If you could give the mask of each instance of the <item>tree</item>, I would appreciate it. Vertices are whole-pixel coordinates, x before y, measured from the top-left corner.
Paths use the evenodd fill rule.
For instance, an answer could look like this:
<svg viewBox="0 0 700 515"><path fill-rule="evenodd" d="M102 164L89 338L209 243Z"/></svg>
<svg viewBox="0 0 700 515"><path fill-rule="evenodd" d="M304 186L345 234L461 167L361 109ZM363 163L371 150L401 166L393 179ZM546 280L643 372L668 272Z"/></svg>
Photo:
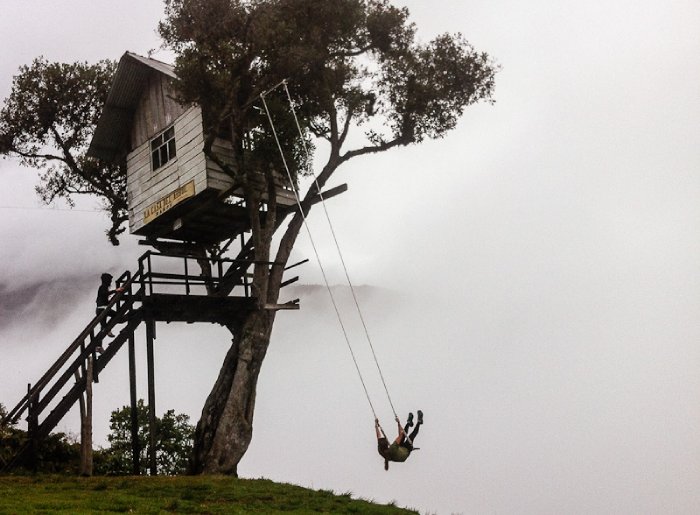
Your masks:
<svg viewBox="0 0 700 515"><path fill-rule="evenodd" d="M294 212L275 250L272 237L286 219L273 200L267 203L264 221L257 215L264 203L251 178L257 170L267 173L269 199L275 199L271 169L282 167L265 114L260 111L260 95L286 78L298 105L302 135L297 135L283 115L283 102L270 95L274 117L283 120L280 138L296 182L308 163L302 150L304 141L314 138L329 145L328 158L317 179L303 195L302 211L306 214L317 201L320 190L341 165L353 158L440 137L453 128L466 107L476 102L491 100L496 68L486 53L478 53L459 35L443 34L425 45L417 42L415 26L408 21L408 10L393 7L385 0L166 0L166 17L159 27L164 43L176 52L176 70L182 102L199 102L205 114L207 139L204 150L212 160L219 162L211 149L214 136L226 134L234 149L234 162L218 164L243 187L252 225L251 244L243 249L239 258L253 257L257 263L275 261L273 266L256 264L253 275L253 291L259 305L241 321L228 325L234 339L197 425L192 472L236 474L237 465L251 441L257 379L269 345L275 314L263 306L277 303L284 269L303 222L302 214ZM365 143L350 149L348 135L359 127L364 129ZM234 287L229 283L220 294Z"/></svg>
<svg viewBox="0 0 700 515"><path fill-rule="evenodd" d="M189 457L192 449L193 426L189 424L189 416L184 414L175 414L174 410L169 410L160 417L156 417L156 460L158 474L167 475L184 474L187 470ZM128 405L113 411L110 418L110 432L108 439L110 446L106 449L100 451L96 457L96 467L99 474L126 475L132 474L131 409ZM140 454L140 473L145 476L148 472L149 431L148 408L140 398L137 403L138 434Z"/></svg>
<svg viewBox="0 0 700 515"><path fill-rule="evenodd" d="M233 339L195 431L192 472L236 474L237 465L251 441L258 376L268 348L276 313L264 307L278 302L284 269L303 223L303 217L319 200L319 193L336 171L348 160L443 136L454 127L467 106L480 101L491 101L497 69L487 54L477 52L461 35L444 34L425 44L419 43L407 9L396 8L386 0L165 0L165 18L158 27L165 45L176 51L177 86L183 103L199 103L203 110L206 134L204 152L243 187L253 236L237 258L255 261L252 289L257 308L227 325ZM25 164L43 169L41 194L46 200L87 192L102 196L112 214L111 239L115 244L126 212L123 164L109 165L84 159L85 142L93 129L112 68L106 62L95 66L50 64L40 59L21 70L0 116L0 153L18 155ZM301 213L279 210L275 202L274 171L282 172L284 167L264 112L260 111L260 95L285 79L298 108L301 136L282 96L271 93L267 98L294 182L299 185L311 161L304 150L305 144L322 143L328 146L328 157L317 178L303 193ZM211 148L215 137L226 135L234 150L232 162L221 162ZM228 277L213 295L226 296L234 287L233 277ZM267 180L267 203L254 180L262 172ZM364 142L351 147L349 134L362 132ZM63 75L75 82L74 88L64 89ZM287 221L286 227L273 248L273 237ZM44 147L59 149L57 154L49 154ZM83 86L89 94L73 94ZM203 275L208 269L203 259Z"/></svg>
<svg viewBox="0 0 700 515"><path fill-rule="evenodd" d="M105 60L93 65L77 62L72 64L50 63L42 58L36 58L30 66L22 66L14 79L11 92L0 112L0 155L17 156L23 165L40 170L40 184L36 190L43 202L49 204L58 199L64 199L73 207L75 195L96 195L102 200L104 209L110 214L111 226L107 232L108 238L114 245L118 245L118 236L125 231L124 222L128 220L127 208L125 163L108 164L87 158L85 154L111 84L116 63Z"/></svg>
<svg viewBox="0 0 700 515"><path fill-rule="evenodd" d="M64 473L73 474L79 471L79 445L73 437L60 433L52 433L39 444L38 451L37 472L54 473ZM0 472L32 470L33 465L29 460L27 454L22 452L30 443L27 432L18 428L7 417L8 413L4 405L0 402Z"/></svg>
<svg viewBox="0 0 700 515"><path fill-rule="evenodd" d="M12 457L12 453L15 446L11 442L11 438L14 434L15 431L14 426L7 418L8 413L3 403L0 403L0 470L4 469L7 465Z"/></svg>

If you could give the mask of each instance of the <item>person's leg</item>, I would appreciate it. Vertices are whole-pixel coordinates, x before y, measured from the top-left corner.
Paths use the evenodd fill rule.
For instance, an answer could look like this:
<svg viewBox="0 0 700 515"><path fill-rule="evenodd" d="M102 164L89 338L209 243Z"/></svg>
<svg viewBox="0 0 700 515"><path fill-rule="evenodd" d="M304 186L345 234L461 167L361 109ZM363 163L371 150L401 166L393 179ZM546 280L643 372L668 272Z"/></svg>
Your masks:
<svg viewBox="0 0 700 515"><path fill-rule="evenodd" d="M106 325L106 319L104 319L100 321L100 324L101 330L104 330ZM101 308L96 308L96 312L95 310L96 316L97 316L101 315L104 310Z"/></svg>
<svg viewBox="0 0 700 515"><path fill-rule="evenodd" d="M416 437L423 422L423 414L421 410L418 410L418 420L416 424L415 428L409 436L409 440L410 439L412 443L415 437Z"/></svg>
<svg viewBox="0 0 700 515"><path fill-rule="evenodd" d="M109 317L105 316L100 322L100 328L102 333L106 336L108 336L113 337L114 335L110 332L105 333L107 326L107 321ZM107 311L106 308L97 308L96 311L96 315L98 316L102 314L103 312ZM113 312L110 310L111 311L106 314L108 315Z"/></svg>
<svg viewBox="0 0 700 515"><path fill-rule="evenodd" d="M406 425L405 423L403 434L399 442L398 441L399 445L405 445L406 441L412 439L406 435L408 435L409 428L413 426L414 425L413 418L414 418L413 413L410 412L408 415Z"/></svg>
<svg viewBox="0 0 700 515"><path fill-rule="evenodd" d="M116 314L116 311L113 309L106 309L107 315L104 320L105 325L106 325L108 321L112 319ZM107 336L112 337L114 337L114 335L111 330L110 330L107 335Z"/></svg>

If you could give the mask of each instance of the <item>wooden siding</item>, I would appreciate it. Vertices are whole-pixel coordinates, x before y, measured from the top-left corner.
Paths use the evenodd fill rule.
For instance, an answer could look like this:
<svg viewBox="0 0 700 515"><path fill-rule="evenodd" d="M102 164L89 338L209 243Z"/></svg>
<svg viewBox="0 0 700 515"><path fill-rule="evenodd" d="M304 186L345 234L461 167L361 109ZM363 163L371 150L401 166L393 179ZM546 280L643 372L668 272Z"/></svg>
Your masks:
<svg viewBox="0 0 700 515"><path fill-rule="evenodd" d="M229 188L233 183L232 178L228 175L214 162L207 158L206 162L207 174L206 172L207 188L217 189L222 191ZM216 154L219 159L228 164L233 163L234 159L233 154L233 150L230 142L220 138L216 138L212 145L212 151Z"/></svg>
<svg viewBox="0 0 700 515"><path fill-rule="evenodd" d="M175 120L184 114L187 109L174 100L176 93L170 78L160 73L151 73L148 79L148 83L142 95L134 115L130 141L132 150L136 149L167 127Z"/></svg>
<svg viewBox="0 0 700 515"><path fill-rule="evenodd" d="M155 171L152 170L149 139L147 140L127 156L127 186L129 210L129 222L131 233L144 227L144 210L150 205L174 190L192 180L195 182L195 195L202 193L207 187L205 157L202 151L204 141L202 129L201 108L192 106L174 122L177 157Z"/></svg>
<svg viewBox="0 0 700 515"><path fill-rule="evenodd" d="M234 181L215 163L207 158L206 163L207 172L206 175L208 188L222 191L230 188ZM281 205L289 206L296 203L293 191L289 187L289 182L287 178L279 173L276 173L275 181L278 188L277 203ZM233 153L231 145L228 141L220 138L216 138L212 146L212 150L216 153L219 159L228 164L233 162ZM265 179L262 173L258 173L256 179L257 187L265 189ZM232 194L239 197L243 194L242 190L239 188L232 192ZM266 190L263 190L262 199L266 198Z"/></svg>

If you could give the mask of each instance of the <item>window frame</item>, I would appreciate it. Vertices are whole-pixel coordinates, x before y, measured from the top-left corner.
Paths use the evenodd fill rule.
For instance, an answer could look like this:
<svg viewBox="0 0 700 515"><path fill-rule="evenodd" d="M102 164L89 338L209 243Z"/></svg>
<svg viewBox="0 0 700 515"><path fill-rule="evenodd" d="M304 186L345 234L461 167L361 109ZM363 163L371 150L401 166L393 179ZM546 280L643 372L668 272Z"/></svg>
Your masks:
<svg viewBox="0 0 700 515"><path fill-rule="evenodd" d="M177 158L177 152L175 139L174 124L165 129L149 141L149 147L151 159L151 167L154 172Z"/></svg>

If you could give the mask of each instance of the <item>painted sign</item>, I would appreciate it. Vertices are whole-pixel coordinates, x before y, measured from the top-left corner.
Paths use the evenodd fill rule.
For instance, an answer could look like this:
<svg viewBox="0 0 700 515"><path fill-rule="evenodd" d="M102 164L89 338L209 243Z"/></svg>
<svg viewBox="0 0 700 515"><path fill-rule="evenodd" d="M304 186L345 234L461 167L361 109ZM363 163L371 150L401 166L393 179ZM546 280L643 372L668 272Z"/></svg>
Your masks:
<svg viewBox="0 0 700 515"><path fill-rule="evenodd" d="M148 224L155 219L181 202L195 195L195 190L194 181L190 181L147 207L144 211L144 224Z"/></svg>

